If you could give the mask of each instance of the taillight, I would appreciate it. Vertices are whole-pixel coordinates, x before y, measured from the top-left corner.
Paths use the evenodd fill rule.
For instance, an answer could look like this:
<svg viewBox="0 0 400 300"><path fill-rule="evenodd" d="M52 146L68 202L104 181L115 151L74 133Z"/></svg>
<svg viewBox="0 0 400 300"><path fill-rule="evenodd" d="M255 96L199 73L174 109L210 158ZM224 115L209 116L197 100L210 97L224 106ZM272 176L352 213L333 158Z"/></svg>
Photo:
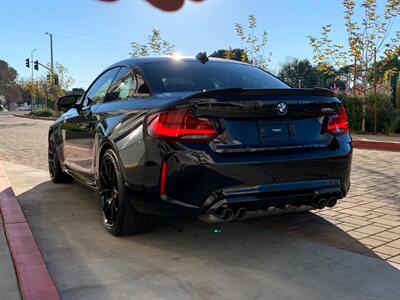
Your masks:
<svg viewBox="0 0 400 300"><path fill-rule="evenodd" d="M153 114L148 117L147 128L148 134L153 137L170 139L174 140L183 139L181 140L200 141L207 141L213 139L216 135L216 131L213 124L209 119L199 118L191 114L190 110L184 109L179 109L175 110L165 111Z"/></svg>
<svg viewBox="0 0 400 300"><path fill-rule="evenodd" d="M344 134L349 132L349 129L347 115L345 110L343 106L340 106L338 114L335 116L331 117L328 123L327 130L329 134L336 135L336 136Z"/></svg>
<svg viewBox="0 0 400 300"><path fill-rule="evenodd" d="M161 196L165 195L166 185L167 168L167 164L166 161L163 161L161 169L160 182L160 196Z"/></svg>

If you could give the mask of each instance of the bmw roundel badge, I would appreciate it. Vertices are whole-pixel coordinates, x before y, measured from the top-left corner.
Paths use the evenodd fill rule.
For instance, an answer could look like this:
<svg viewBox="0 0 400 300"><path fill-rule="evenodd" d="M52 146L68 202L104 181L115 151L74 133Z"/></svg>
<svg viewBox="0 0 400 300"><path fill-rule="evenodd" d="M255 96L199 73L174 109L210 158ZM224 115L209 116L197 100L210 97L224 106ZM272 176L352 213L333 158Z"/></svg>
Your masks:
<svg viewBox="0 0 400 300"><path fill-rule="evenodd" d="M278 103L277 107L277 111L279 115L286 115L286 114L288 110L288 105L286 103L282 102L281 102L279 103Z"/></svg>

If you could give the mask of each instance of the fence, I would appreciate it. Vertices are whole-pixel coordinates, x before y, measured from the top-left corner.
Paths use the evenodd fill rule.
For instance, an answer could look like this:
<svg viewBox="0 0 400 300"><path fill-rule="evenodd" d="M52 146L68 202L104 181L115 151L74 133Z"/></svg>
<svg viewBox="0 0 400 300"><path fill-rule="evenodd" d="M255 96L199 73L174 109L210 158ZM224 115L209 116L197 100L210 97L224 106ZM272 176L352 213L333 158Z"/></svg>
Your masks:
<svg viewBox="0 0 400 300"><path fill-rule="evenodd" d="M300 88L313 88L318 87L325 88L329 88L329 84L331 81L328 77L321 74L307 74L307 75L285 76L279 78L284 81L293 87Z"/></svg>
<svg viewBox="0 0 400 300"><path fill-rule="evenodd" d="M318 73L313 74L291 76L283 76L279 78L287 83L293 87L298 88L323 88L343 90L343 91L347 89L348 85L345 80L341 79L335 76L331 76L325 75ZM390 100L394 107L400 107L400 71L391 77L390 82L391 92L390 96Z"/></svg>

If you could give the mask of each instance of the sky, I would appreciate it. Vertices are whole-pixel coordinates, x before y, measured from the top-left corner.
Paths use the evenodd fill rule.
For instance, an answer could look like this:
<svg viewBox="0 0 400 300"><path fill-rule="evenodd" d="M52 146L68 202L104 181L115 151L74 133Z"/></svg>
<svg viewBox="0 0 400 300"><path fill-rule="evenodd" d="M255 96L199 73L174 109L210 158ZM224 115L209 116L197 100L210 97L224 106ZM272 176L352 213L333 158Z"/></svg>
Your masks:
<svg viewBox="0 0 400 300"><path fill-rule="evenodd" d="M54 53L54 60L61 63L67 67L71 76L75 79L74 87L81 87L86 89L99 73L108 66L120 60L128 58L132 41L144 43L153 28L160 29L162 38L176 45L179 54L192 56L203 50L210 54L214 50L240 47L240 40L235 34L234 23L246 24L248 15L253 14L257 17L259 33L264 30L270 34L265 52L272 52L272 60L269 67L270 71L277 72L280 66L289 57L305 58L312 59L312 50L308 43L308 35L318 35L322 25L333 24L332 39L345 45L346 37L343 21L343 7L340 0L207 0L197 3L188 0L179 12L169 13L158 10L143 0L122 0L112 3L106 3L95 0L0 0L0 58L6 61L17 70L20 78L30 78L31 71L25 67L25 59L29 57L32 50L36 49L33 59L45 64L50 61L49 37L45 32L53 33ZM42 76L47 72L41 67L33 76ZM393 25L392 31L400 29L399 21Z"/></svg>

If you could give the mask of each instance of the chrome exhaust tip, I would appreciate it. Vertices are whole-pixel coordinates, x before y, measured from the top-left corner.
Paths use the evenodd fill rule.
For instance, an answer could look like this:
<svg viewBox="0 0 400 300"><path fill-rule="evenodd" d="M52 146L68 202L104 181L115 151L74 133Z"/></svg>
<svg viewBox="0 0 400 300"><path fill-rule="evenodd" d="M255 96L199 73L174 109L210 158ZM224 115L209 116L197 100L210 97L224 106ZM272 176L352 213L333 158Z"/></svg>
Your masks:
<svg viewBox="0 0 400 300"><path fill-rule="evenodd" d="M229 221L233 219L234 215L232 209L226 208L228 209L224 209L218 216L221 220L225 221Z"/></svg>
<svg viewBox="0 0 400 300"><path fill-rule="evenodd" d="M322 209L326 207L328 203L327 199L325 198L321 198L318 203L318 209Z"/></svg>
<svg viewBox="0 0 400 300"><path fill-rule="evenodd" d="M337 203L337 198L335 197L331 197L328 201L327 206L331 208L334 207Z"/></svg>
<svg viewBox="0 0 400 300"><path fill-rule="evenodd" d="M325 198L321 198L314 200L311 204L314 209L322 209L328 205L328 200Z"/></svg>
<svg viewBox="0 0 400 300"><path fill-rule="evenodd" d="M246 208L242 207L243 208L239 208L236 214L236 219L240 220L244 220L246 217L248 212Z"/></svg>

